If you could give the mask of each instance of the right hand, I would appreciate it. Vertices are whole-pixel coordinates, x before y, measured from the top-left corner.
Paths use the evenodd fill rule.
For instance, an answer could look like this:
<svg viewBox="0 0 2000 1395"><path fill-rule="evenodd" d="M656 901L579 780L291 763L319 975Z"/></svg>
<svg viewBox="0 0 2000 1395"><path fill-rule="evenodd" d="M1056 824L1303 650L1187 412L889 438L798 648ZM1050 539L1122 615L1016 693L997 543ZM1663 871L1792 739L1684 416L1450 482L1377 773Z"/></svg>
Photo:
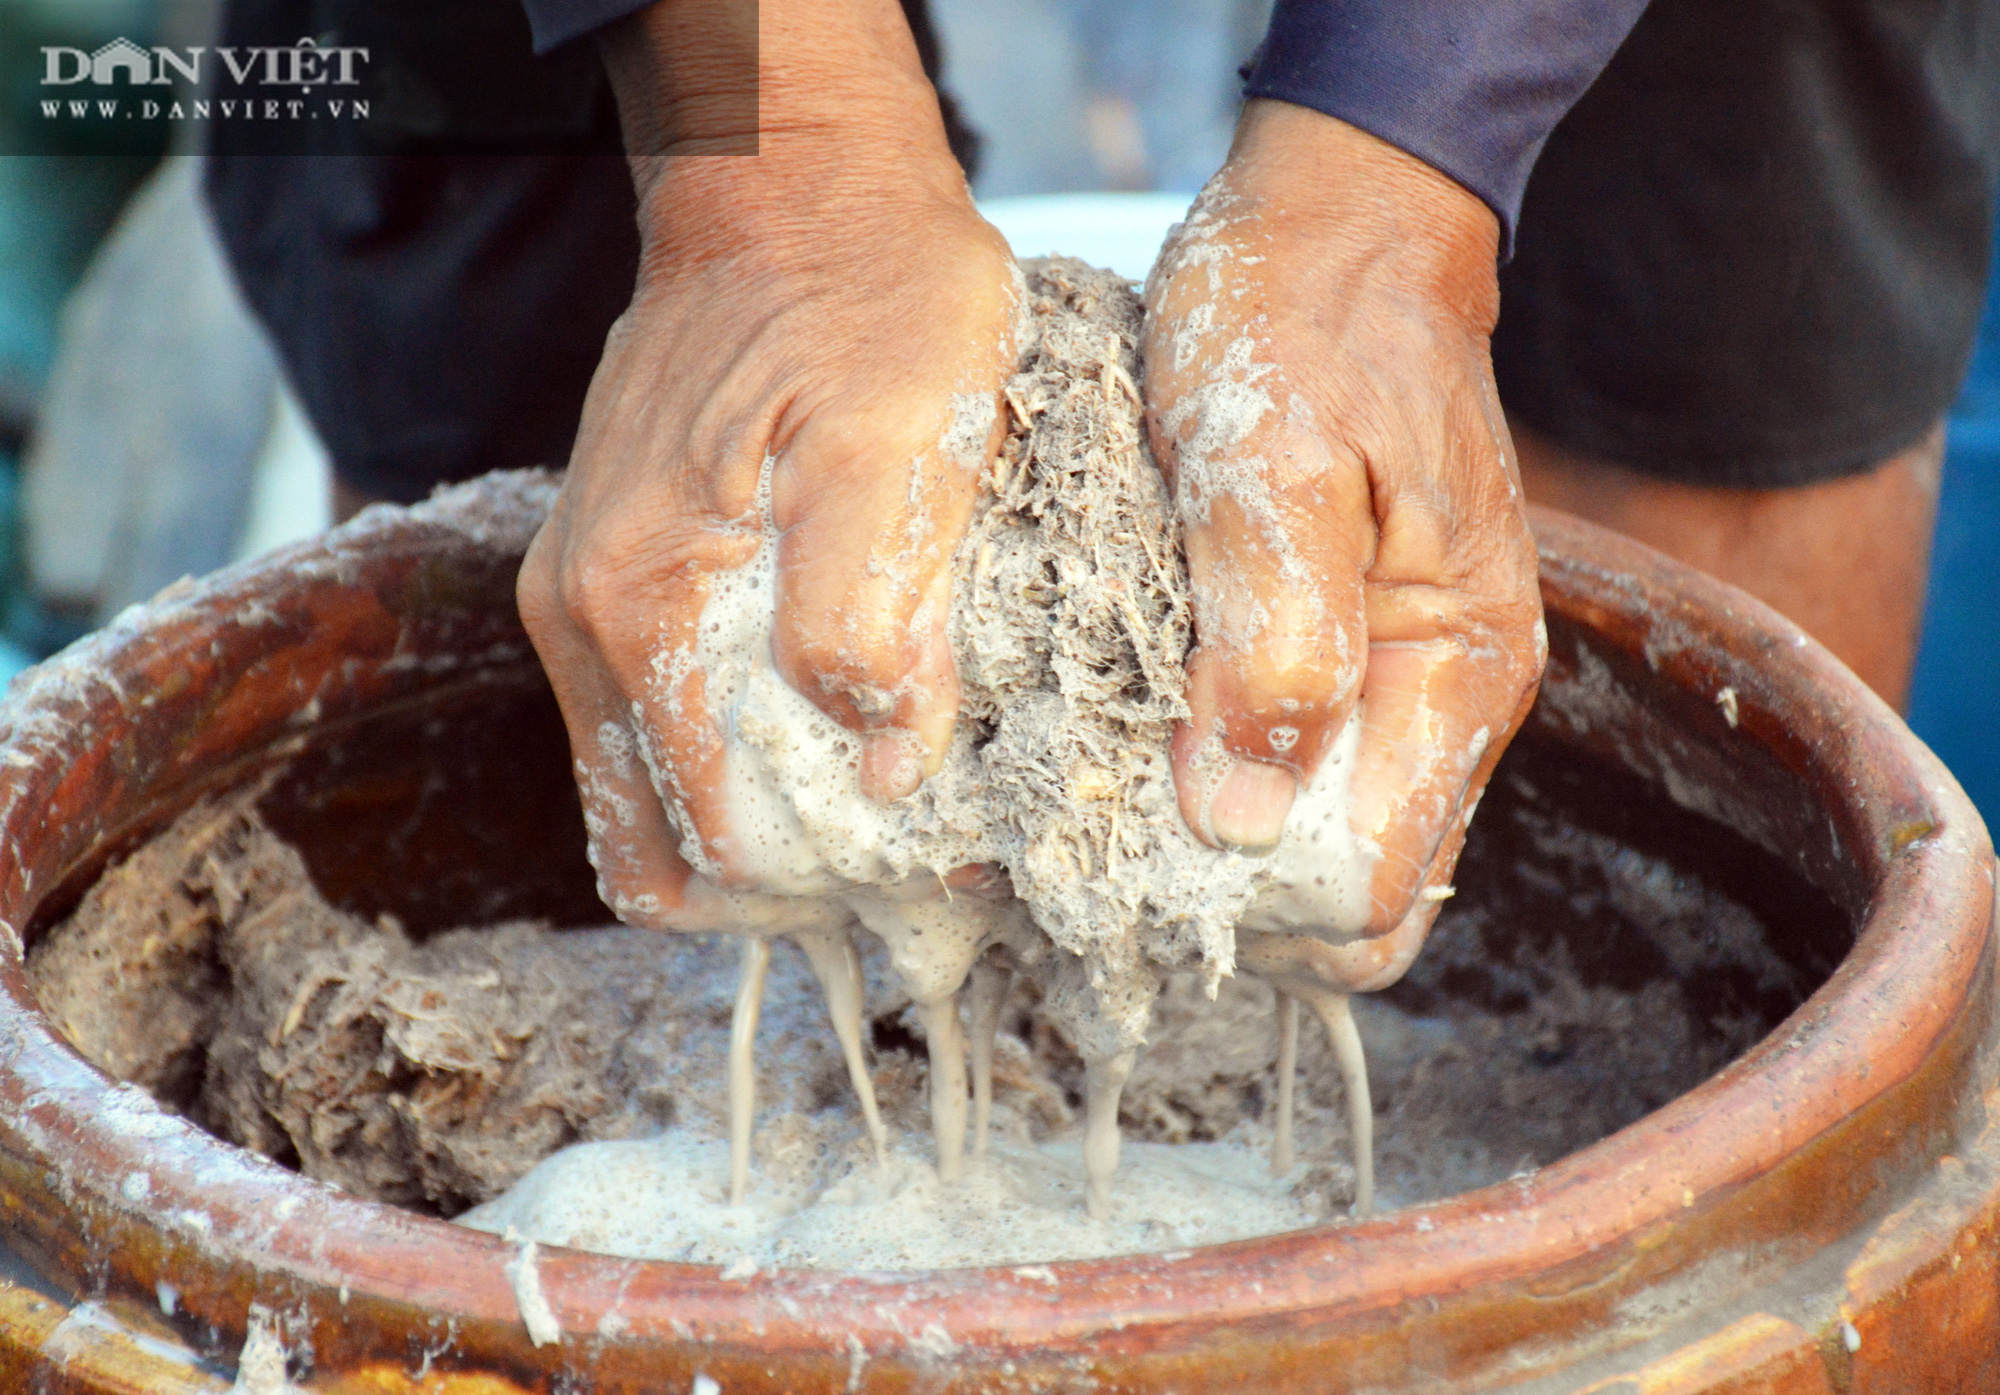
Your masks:
<svg viewBox="0 0 2000 1395"><path fill-rule="evenodd" d="M976 212L893 0L808 0L764 22L764 127L756 157L635 156L643 250L633 305L613 328L586 402L568 476L519 576L519 608L565 714L602 894L623 920L662 928L683 922L690 863L720 886L743 885L728 809L719 795L725 736L712 719L692 646L713 577L751 562L761 547L759 481L771 458L769 512L778 537L774 658L786 682L861 739L860 786L870 798L899 799L939 768L951 738L959 694L945 630L954 554L968 524L979 480L999 443L999 392L1014 366L1018 273L1004 238ZM610 64L628 119L628 147L673 151L644 121L660 121L668 88L675 38L652 30L703 11L665 4L630 21ZM875 64L870 81L844 90L841 76L809 87L811 102L788 120L787 59L850 48L845 80Z"/></svg>

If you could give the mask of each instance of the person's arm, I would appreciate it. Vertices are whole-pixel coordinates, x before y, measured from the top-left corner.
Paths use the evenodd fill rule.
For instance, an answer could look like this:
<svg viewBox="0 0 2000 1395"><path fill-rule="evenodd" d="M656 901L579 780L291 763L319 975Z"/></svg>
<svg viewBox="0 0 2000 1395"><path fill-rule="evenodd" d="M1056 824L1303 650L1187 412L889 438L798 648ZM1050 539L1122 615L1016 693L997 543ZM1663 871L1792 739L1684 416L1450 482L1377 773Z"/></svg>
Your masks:
<svg viewBox="0 0 2000 1395"><path fill-rule="evenodd" d="M1276 0L1265 41L1245 71L1247 96L1303 106L1361 129L1446 174L1486 203L1500 221L1503 253L1510 246L1529 172L1551 131L1607 64L1646 7L1642 0Z"/></svg>
<svg viewBox="0 0 2000 1395"><path fill-rule="evenodd" d="M1249 97L1229 160L1166 247L1149 281L1146 393L1155 452L1178 492L1195 588L1198 645L1190 660L1192 718L1175 742L1182 814L1206 842L1252 850L1275 846L1300 785L1313 779L1357 706L1363 728L1353 788L1355 830L1378 845L1370 932L1406 960L1436 914L1479 793L1530 704L1545 653L1534 553L1488 348L1498 311L1496 263L1511 239L1529 172L1547 135L1603 68L1643 10L1645 0L1277 0L1266 40L1244 72Z"/></svg>
<svg viewBox="0 0 2000 1395"><path fill-rule="evenodd" d="M968 403L996 421L999 390L1012 367L1017 274L1004 239L976 213L899 6L892 0L662 0L603 32L639 195L642 255L633 304L613 330L587 400L566 483L519 579L521 610L565 712L606 899L628 921L667 923L689 875L676 844L725 885L734 879L735 835L720 787L721 735L709 722L695 632L714 578L754 558L764 506L778 531L774 659L791 686L863 737L862 789L878 798L906 794L940 763L956 717L957 688L944 631L953 555L995 440L963 440ZM656 784L677 803L670 821Z"/></svg>
<svg viewBox="0 0 2000 1395"><path fill-rule="evenodd" d="M1346 123L1293 105L1256 100L1246 109L1231 157L1164 252L1149 282L1145 388L1155 452L1177 491L1196 596L1197 647L1189 662L1192 719L1175 743L1182 813L1209 842L1252 850L1275 846L1300 782L1312 779L1358 702L1364 721L1354 785L1356 831L1379 845L1370 933L1386 936L1413 916L1427 924L1437 905L1418 892L1448 880L1473 801L1530 703L1545 652L1533 549L1487 348L1497 311L1498 222L1484 202L1431 166Z"/></svg>

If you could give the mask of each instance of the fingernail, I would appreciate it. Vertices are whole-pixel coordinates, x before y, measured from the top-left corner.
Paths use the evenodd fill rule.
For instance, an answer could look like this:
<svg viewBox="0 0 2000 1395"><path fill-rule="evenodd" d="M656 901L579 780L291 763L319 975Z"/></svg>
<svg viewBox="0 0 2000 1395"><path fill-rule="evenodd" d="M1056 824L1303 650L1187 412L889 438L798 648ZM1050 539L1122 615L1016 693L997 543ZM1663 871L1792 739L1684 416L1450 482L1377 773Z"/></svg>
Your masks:
<svg viewBox="0 0 2000 1395"><path fill-rule="evenodd" d="M901 799L915 792L924 779L926 748L920 738L908 731L890 730L862 735L859 769L860 789L866 797L883 802Z"/></svg>
<svg viewBox="0 0 2000 1395"><path fill-rule="evenodd" d="M1210 799L1208 813L1209 831L1221 845L1241 852L1262 853L1275 848L1280 840L1286 818L1297 794L1297 783L1290 771L1264 762L1238 760L1217 785Z"/></svg>

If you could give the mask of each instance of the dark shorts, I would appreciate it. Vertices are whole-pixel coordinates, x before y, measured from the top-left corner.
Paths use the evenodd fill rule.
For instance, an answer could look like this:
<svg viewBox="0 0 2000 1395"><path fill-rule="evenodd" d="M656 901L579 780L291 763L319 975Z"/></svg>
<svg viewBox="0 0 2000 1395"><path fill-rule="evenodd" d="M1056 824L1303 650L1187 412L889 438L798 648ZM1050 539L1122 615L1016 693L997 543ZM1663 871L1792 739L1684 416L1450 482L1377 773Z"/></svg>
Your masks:
<svg viewBox="0 0 2000 1395"><path fill-rule="evenodd" d="M2000 7L1991 0L1654 0L1612 63L1553 134L1528 184L1513 261L1502 270L1501 322L1493 346L1498 385L1510 415L1566 446L1672 480L1743 488L1797 485L1861 470L1915 442L1949 408L1970 360L1993 243L1996 164L2000 164Z"/></svg>
<svg viewBox="0 0 2000 1395"><path fill-rule="evenodd" d="M592 42L576 42L538 59L520 0L227 0L221 43L242 49L293 45L303 34L371 49L376 116L366 129L318 124L306 129L313 153L300 153L299 128L219 124L211 129L205 183L218 231L246 298L274 339L291 385L327 447L340 481L367 497L410 503L439 485L500 468L566 465L583 401L609 329L631 298L639 253L634 199L608 82ZM920 0L906 0L926 72L938 73L939 49ZM954 151L969 164L977 142L947 101L945 115Z"/></svg>
<svg viewBox="0 0 2000 1395"><path fill-rule="evenodd" d="M1968 361L1988 266L2000 131L2000 0L1656 0L1610 66L1552 137L1529 184L1513 262L1504 269L1495 365L1509 412L1558 442L1663 477L1727 486L1791 486L1859 470L1915 441L1950 404ZM372 0L230 0L228 43L289 45L301 34L359 32L404 65L398 81L418 119L380 148L303 158L264 154L250 135L223 135L212 152L208 181L219 227L248 298L268 327L345 483L373 497L415 500L438 483L501 467L564 463L605 332L628 298L637 259L631 197L616 149L615 119L588 43L535 60L516 0L429 0L415 8ZM451 122L492 90L509 91L546 142L536 154L467 153ZM938 59L918 0L907 0L932 74ZM423 34L390 30L421 13Z"/></svg>

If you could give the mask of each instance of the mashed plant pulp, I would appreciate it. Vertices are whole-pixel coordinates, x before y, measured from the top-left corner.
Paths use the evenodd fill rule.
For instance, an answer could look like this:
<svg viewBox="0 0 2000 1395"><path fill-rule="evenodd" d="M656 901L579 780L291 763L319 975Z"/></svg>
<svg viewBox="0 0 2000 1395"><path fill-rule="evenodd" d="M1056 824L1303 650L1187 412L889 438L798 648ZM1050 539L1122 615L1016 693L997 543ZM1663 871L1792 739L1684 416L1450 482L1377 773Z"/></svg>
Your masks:
<svg viewBox="0 0 2000 1395"><path fill-rule="evenodd" d="M1174 502L1148 451L1137 385L1141 305L1127 282L1071 260L1027 264L1021 368L1006 387L1006 443L986 474L958 560L949 631L964 700L943 770L893 806L868 801L858 789L858 741L785 683L772 658L777 539L770 517L767 461L760 550L750 565L715 579L694 641L655 657L661 704L671 703L686 672L700 670L709 718L725 738L731 861L757 892L722 892L698 878L678 923L760 939L787 935L810 949L844 1041L853 1029L842 946L859 930L881 941L920 1017L931 1055L933 1147L940 1176L956 1180L966 1148L968 1082L959 997L970 985L972 1122L983 1118L995 1007L1017 976L1034 980L1086 1064L1084 1162L1092 1211L1104 1215L1119 1154L1118 1108L1165 972L1195 968L1212 986L1238 969L1236 929L1351 940L1367 926L1373 850L1350 832L1348 786L1360 724L1354 717L1295 804L1279 848L1263 859L1206 847L1180 818L1168 745L1186 711L1184 661L1191 635L1189 589ZM748 1061L765 952L751 945L739 1002L732 1197L746 1200L753 1072ZM678 772L656 755L648 770L698 872L719 864L686 815ZM1005 871L1004 894L949 893L945 878L982 863ZM986 430L956 428L940 448L987 438ZM864 1109L872 1109L865 1073L849 1053Z"/></svg>

